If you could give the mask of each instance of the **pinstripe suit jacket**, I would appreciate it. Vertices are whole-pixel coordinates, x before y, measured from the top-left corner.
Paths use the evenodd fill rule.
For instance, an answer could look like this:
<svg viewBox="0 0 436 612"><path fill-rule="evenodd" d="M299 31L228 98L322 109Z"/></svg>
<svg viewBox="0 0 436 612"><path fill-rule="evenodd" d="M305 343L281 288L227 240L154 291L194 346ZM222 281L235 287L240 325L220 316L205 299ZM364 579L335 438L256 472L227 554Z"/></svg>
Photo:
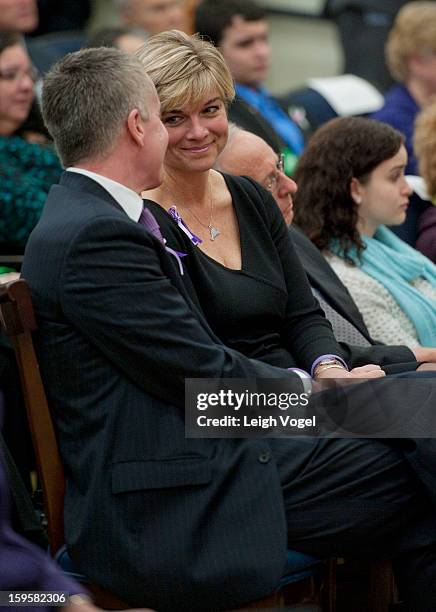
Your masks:
<svg viewBox="0 0 436 612"><path fill-rule="evenodd" d="M22 272L30 286L39 325L35 338L42 374L56 422L67 481L65 508L66 541L76 567L98 583L116 593L132 606L147 605L163 610L201 610L206 600L211 609L222 609L267 595L276 588L285 564L286 529L281 488L274 460L264 461L270 450L262 440L208 440L184 438L184 377L211 377L270 378L290 376L282 370L246 358L218 343L180 279L180 273L160 242L143 227L131 221L107 192L90 178L67 172L50 192L42 217L28 242Z"/></svg>

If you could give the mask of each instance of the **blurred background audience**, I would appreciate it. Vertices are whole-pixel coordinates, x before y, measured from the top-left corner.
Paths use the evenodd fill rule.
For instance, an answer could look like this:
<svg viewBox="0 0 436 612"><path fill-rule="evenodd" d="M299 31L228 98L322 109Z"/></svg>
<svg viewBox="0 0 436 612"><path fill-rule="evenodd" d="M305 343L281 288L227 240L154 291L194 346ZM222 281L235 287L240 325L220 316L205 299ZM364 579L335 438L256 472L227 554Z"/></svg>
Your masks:
<svg viewBox="0 0 436 612"><path fill-rule="evenodd" d="M378 111L372 115L375 119L386 122L402 132L406 137L405 145L408 155L407 174L417 174L417 165L413 150L413 131L415 118L420 109L426 106L433 100L436 93L436 3L432 1L410 2L403 7L396 18L392 29L389 35L386 47L386 57L390 72L397 83L386 93L384 106Z"/></svg>
<svg viewBox="0 0 436 612"><path fill-rule="evenodd" d="M36 0L0 0L0 32L16 32L27 33L35 31L38 25L38 13Z"/></svg>
<svg viewBox="0 0 436 612"><path fill-rule="evenodd" d="M433 100L436 93L436 3L432 1L417 1L408 3L399 11L386 43L386 59L391 74L396 83L386 92L384 106L371 116L377 120L386 122L404 134L408 158L406 173L412 175L418 174L417 161L414 154L413 145L414 124L417 114ZM411 199L405 222L392 230L413 247L416 242L421 213L428 207L415 192Z"/></svg>
<svg viewBox="0 0 436 612"><path fill-rule="evenodd" d="M115 5L119 12L119 17L121 24L133 28L142 29L150 35L156 34L166 30L175 29L183 29L184 25L184 4L182 0L114 0Z"/></svg>
<svg viewBox="0 0 436 612"><path fill-rule="evenodd" d="M415 123L414 144L415 155L418 161L418 169L425 186L425 192L422 193L422 197L432 203L422 213L419 219L417 230L417 238L416 247L436 264L436 103L433 103L419 113Z"/></svg>
<svg viewBox="0 0 436 612"><path fill-rule="evenodd" d="M384 57L384 46L395 16L399 9L405 4L407 0L326 0L325 12L327 16L333 18L338 28L344 57L343 72L357 75L369 81L382 91L386 90L392 83L392 78L387 69Z"/></svg>
<svg viewBox="0 0 436 612"><path fill-rule="evenodd" d="M133 53L144 43L147 38L147 33L141 30L125 27L107 27L96 31L92 34L87 42L86 46L90 48L93 47L115 47L127 53Z"/></svg>
<svg viewBox="0 0 436 612"><path fill-rule="evenodd" d="M49 188L60 176L61 168L57 155L48 143L46 134L39 130L35 122L29 124L28 119L34 97L34 86L37 76L19 36L15 34L0 34L0 204L2 212L0 220L0 251L4 253L19 253L23 251L29 234L39 218Z"/></svg>
<svg viewBox="0 0 436 612"><path fill-rule="evenodd" d="M92 4L91 0L37 0L39 16L39 23L37 28L31 31L31 36L38 36L56 32L78 31L84 29L91 15L92 8Z"/></svg>

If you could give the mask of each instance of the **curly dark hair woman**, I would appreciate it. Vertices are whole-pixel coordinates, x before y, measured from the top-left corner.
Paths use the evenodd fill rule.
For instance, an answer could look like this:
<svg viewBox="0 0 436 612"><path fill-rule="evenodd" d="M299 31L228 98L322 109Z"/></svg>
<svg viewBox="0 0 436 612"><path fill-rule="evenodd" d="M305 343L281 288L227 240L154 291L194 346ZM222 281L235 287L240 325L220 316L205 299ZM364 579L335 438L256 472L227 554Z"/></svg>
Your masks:
<svg viewBox="0 0 436 612"><path fill-rule="evenodd" d="M327 249L332 240L338 240L345 258L354 246L359 254L365 248L358 229L358 206L351 194L351 184L354 177L364 184L368 181L372 171L382 162L391 158L397 153L405 140L401 133L384 123L369 119L357 117L346 117L331 120L318 129L311 139L299 161L295 177L298 187L298 193L294 196L295 208L294 222L301 227L320 250Z"/></svg>
<svg viewBox="0 0 436 612"><path fill-rule="evenodd" d="M403 136L389 125L366 118L349 117L335 119L325 124L315 133L300 159L295 177L299 188L295 198L295 221L323 253L352 295L373 337L387 344L404 344L412 348L419 345L436 347L436 267L428 259L394 235L385 225L399 225L405 220L411 188L404 177L407 155Z"/></svg>

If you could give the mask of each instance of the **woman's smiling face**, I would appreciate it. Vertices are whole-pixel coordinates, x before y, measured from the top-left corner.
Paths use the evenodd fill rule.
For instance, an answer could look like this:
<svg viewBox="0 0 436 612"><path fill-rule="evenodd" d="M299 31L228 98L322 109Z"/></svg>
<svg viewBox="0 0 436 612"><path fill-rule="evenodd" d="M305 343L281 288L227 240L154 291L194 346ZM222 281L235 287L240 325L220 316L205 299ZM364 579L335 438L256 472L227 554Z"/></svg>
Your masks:
<svg viewBox="0 0 436 612"><path fill-rule="evenodd" d="M188 172L197 171L206 171L213 167L217 157L224 147L227 141L228 131L228 123L225 105L215 90L213 91L194 106L167 110L162 116L162 121L168 131L169 139L168 147L165 159L165 165L168 169L183 170Z"/></svg>

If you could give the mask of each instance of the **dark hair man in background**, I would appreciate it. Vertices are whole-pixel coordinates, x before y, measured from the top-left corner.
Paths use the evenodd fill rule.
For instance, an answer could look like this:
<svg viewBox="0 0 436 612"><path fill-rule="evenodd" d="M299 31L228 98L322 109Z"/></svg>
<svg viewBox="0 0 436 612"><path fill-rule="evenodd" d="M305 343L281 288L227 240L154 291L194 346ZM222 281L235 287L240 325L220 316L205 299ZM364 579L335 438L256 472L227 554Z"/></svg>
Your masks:
<svg viewBox="0 0 436 612"><path fill-rule="evenodd" d="M195 15L195 31L206 37L218 47L223 55L235 81L236 97L229 110L229 118L239 126L260 136L278 153L285 153L285 171L288 175L292 174L304 146L304 135L301 128L281 105L279 101L262 84L267 76L271 59L271 50L268 39L269 27L266 18L266 11L251 0L203 0L197 8Z"/></svg>

